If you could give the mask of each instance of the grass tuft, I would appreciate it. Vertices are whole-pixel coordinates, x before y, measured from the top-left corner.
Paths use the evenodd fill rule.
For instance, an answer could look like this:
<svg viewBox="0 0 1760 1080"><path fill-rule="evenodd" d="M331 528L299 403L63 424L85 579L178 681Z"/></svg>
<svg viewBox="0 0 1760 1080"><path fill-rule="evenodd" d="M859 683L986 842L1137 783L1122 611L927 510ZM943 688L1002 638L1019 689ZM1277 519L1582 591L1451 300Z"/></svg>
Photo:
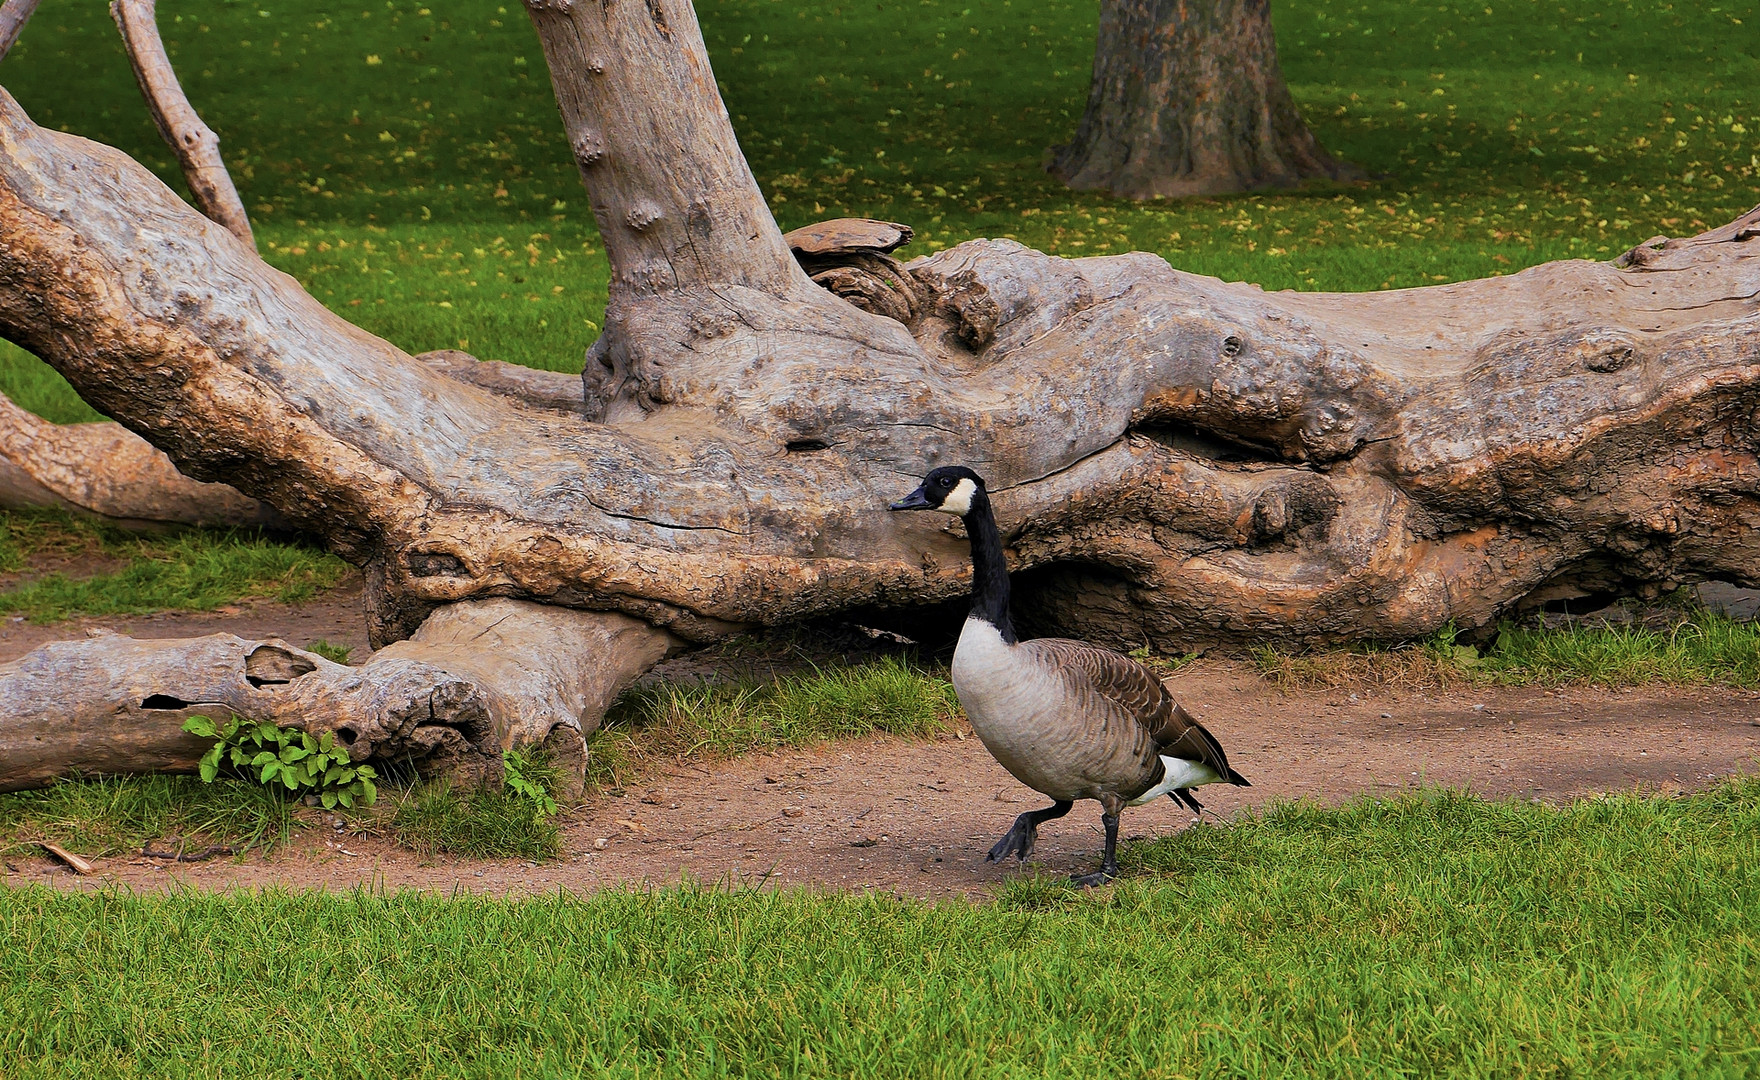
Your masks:
<svg viewBox="0 0 1760 1080"><path fill-rule="evenodd" d="M608 712L603 725L589 743L588 783L618 787L659 759L695 757L722 758L752 750L880 734L925 738L952 730L961 713L951 685L942 674L922 671L895 657L886 657L867 665L818 669L810 674L785 675L769 683L699 684L665 683L628 692Z"/></svg>
<svg viewBox="0 0 1760 1080"><path fill-rule="evenodd" d="M1715 612L1701 610L1671 627L1662 630L1638 626L1573 627L1551 630L1504 626L1483 665L1490 676L1500 682L1552 684L1573 681L1609 686L1711 683L1751 689L1760 685L1760 623L1737 621Z"/></svg>
<svg viewBox="0 0 1760 1080"><path fill-rule="evenodd" d="M295 805L278 792L260 784L231 780L207 784L187 776L154 775L61 781L41 790L0 794L0 836L7 852L28 850L37 840L49 840L80 854L97 857L138 850L145 843L176 835L197 846L195 842L224 844L242 850L285 842L295 823Z"/></svg>
<svg viewBox="0 0 1760 1080"><path fill-rule="evenodd" d="M208 610L244 599L263 597L286 603L299 603L340 582L349 570L346 562L307 545L278 541L252 530L192 530L160 535L136 535L59 510L0 510L0 572L26 572L35 558L73 559L83 556L124 563L120 569L84 577L53 571L0 592L0 610L27 616L36 622L50 622L75 616L136 614L164 610Z"/></svg>
<svg viewBox="0 0 1760 1080"><path fill-rule="evenodd" d="M554 817L543 813L536 800L513 791L486 786L464 791L443 780L418 785L399 798L389 821L396 842L424 856L449 855L482 858L554 859L561 853L562 833ZM547 791L554 788L554 776L527 769L527 777L542 780Z"/></svg>
<svg viewBox="0 0 1760 1080"><path fill-rule="evenodd" d="M1406 690L1444 688L1453 685L1555 685L1570 682L1607 686L1714 684L1745 688L1760 686L1760 624L1738 620L1700 608L1664 629L1633 624L1543 629L1504 624L1486 652L1458 642L1452 626L1421 642L1393 647L1370 645L1311 654L1264 646L1250 654L1261 676L1285 689L1394 688Z"/></svg>
<svg viewBox="0 0 1760 1080"><path fill-rule="evenodd" d="M338 664L348 664L352 651L351 647L333 644L324 639L317 639L308 644L307 650Z"/></svg>
<svg viewBox="0 0 1760 1080"><path fill-rule="evenodd" d="M1249 654L1260 675L1283 689L1392 688L1407 690L1444 688L1481 679L1479 654L1473 647L1456 644L1452 626L1419 643L1391 646L1370 643L1337 650L1306 652L1271 646L1257 646Z"/></svg>

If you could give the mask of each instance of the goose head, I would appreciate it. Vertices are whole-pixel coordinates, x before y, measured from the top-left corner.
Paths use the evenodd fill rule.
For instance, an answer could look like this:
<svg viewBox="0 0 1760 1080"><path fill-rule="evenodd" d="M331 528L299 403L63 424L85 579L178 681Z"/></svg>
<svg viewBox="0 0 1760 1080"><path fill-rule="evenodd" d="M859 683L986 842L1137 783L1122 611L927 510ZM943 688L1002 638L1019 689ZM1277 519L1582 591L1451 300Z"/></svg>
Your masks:
<svg viewBox="0 0 1760 1080"><path fill-rule="evenodd" d="M963 466L939 467L929 473L918 488L901 500L890 504L889 510L936 510L962 517L970 512L979 496L986 493L985 481L970 469Z"/></svg>

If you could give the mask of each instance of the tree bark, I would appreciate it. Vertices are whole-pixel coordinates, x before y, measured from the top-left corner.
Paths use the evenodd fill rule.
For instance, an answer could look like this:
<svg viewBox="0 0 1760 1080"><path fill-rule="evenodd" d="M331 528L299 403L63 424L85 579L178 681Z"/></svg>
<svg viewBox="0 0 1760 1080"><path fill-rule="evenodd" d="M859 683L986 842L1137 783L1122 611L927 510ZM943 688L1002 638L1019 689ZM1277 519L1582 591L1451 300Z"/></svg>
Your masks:
<svg viewBox="0 0 1760 1080"><path fill-rule="evenodd" d="M6 0L0 7L0 59L4 58L9 52L37 7L40 0Z"/></svg>
<svg viewBox="0 0 1760 1080"><path fill-rule="evenodd" d="M574 409L568 377L480 363L455 352L413 358L336 317L117 151L37 126L0 94L0 332L51 362L92 403L162 449L191 477L234 484L366 569L374 645L403 640L461 606L507 597L554 609L623 614L685 642L711 642L747 627L833 614L919 632L957 614L970 566L958 524L889 515L883 508L935 464L967 463L990 481L1026 627L1163 650L1419 637L1448 624L1477 629L1524 605L1582 592L1656 592L1703 577L1760 585L1760 213L1691 240L1653 241L1614 264L1564 261L1508 277L1389 294L1275 294L1177 272L1150 254L1063 261L1006 241L973 241L911 264L905 322L858 310L777 261L781 244L743 165L693 172L699 159L736 152L687 6L678 0L609 5L532 0L573 142L598 149L584 169L612 256L611 343L596 347L583 408ZM540 647L517 641L489 648L497 664ZM308 724L339 724L340 704L307 709ZM630 101L655 114L638 125Z"/></svg>
<svg viewBox="0 0 1760 1080"><path fill-rule="evenodd" d="M62 776L193 771L212 742L181 731L191 715L237 716L321 734L330 731L355 760L410 761L421 771L478 779L498 778L501 751L524 745L544 746L577 782L586 761L584 738L619 692L665 655L673 643L664 633L624 616L581 612L511 600L485 600L453 605L435 612L411 639L378 652L362 667L346 667L278 640L248 641L226 633L191 639L141 640L108 633L87 640L49 643L0 670L0 792L42 786Z"/></svg>
<svg viewBox="0 0 1760 1080"><path fill-rule="evenodd" d="M141 90L159 132L177 158L198 209L254 250L254 239L248 216L220 154L218 135L204 123L187 98L177 80L156 25L155 0L112 0L110 7Z"/></svg>
<svg viewBox="0 0 1760 1080"><path fill-rule="evenodd" d="M1360 179L1360 170L1334 159L1321 147L1301 117L1280 71L1268 0L1105 0L1101 7L1092 81L1086 109L1073 140L1052 150L1048 170L1077 190L1096 190L1134 199L1211 195L1300 184L1308 179Z"/></svg>
<svg viewBox="0 0 1760 1080"><path fill-rule="evenodd" d="M693 8L687 0L649 0L644 4L593 4L571 0L526 0L548 63L564 126L612 266L603 333L588 354L583 374L588 412L593 419L625 420L666 405L677 390L665 375L665 350L681 342L714 342L734 332L754 307L769 309L768 324L779 333L809 332L808 326L835 325L845 317L841 306L812 284L790 253L737 144L710 66Z"/></svg>
<svg viewBox="0 0 1760 1080"><path fill-rule="evenodd" d="M0 507L55 506L131 529L153 529L171 526L235 526L282 527L281 516L271 507L222 484L200 482L184 476L163 453L118 424L109 422L56 425L40 419L0 395Z"/></svg>

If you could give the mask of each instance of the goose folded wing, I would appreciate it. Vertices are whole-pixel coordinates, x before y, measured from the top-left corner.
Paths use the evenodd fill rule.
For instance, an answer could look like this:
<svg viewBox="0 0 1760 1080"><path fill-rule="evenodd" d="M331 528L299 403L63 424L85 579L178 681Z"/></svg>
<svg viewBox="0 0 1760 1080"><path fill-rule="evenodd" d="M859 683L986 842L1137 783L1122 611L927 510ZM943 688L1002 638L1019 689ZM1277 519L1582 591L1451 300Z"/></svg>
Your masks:
<svg viewBox="0 0 1760 1080"><path fill-rule="evenodd" d="M1076 640L1041 637L1024 642L1019 647L1042 668L1057 673L1064 683L1073 701L1086 701L1091 709L1111 713L1140 725L1151 734L1170 719L1177 706L1153 672L1129 657Z"/></svg>
<svg viewBox="0 0 1760 1080"><path fill-rule="evenodd" d="M1159 755L1201 762L1213 768L1224 781L1243 782L1228 764L1224 750L1212 734L1178 704L1152 670L1122 654L1070 639L1042 638L1023 642L1021 647L1047 668L1058 672L1076 698L1101 699L1109 711L1114 709L1141 725Z"/></svg>

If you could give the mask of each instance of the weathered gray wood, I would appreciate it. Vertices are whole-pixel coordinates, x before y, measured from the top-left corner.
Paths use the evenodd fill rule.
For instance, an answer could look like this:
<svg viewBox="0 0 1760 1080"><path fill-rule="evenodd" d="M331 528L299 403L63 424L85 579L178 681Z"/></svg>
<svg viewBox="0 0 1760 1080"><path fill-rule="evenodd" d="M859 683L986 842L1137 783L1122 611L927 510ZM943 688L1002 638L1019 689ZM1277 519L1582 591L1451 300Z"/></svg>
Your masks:
<svg viewBox="0 0 1760 1080"><path fill-rule="evenodd" d="M967 590L967 548L956 527L886 514L933 464L968 463L989 480L1026 622L1103 641L1171 649L1420 637L1447 623L1477 629L1526 603L1582 592L1652 593L1704 577L1760 585L1760 213L1696 238L1650 243L1613 264L1565 261L1506 277L1395 294L1276 294L1181 273L1151 255L1063 261L1006 241L973 241L899 268L910 303L863 311L812 285L792 259L738 154L687 3L607 4L530 0L612 263L611 306L575 411L563 379L445 353L413 358L338 318L119 152L36 125L0 93L0 332L47 359L92 403L160 448L189 476L236 485L366 569L373 642L445 653L412 687L467 666L484 702L505 682L536 716L571 712L560 686L638 667L674 638L708 642L748 627L843 612L899 626ZM519 601L545 611L620 612L651 628L640 649L617 649L534 690L518 673L530 650L598 656L550 632L502 639L447 629L476 604ZM350 705L306 702L307 723L337 725ZM384 754L408 733L368 741Z"/></svg>
<svg viewBox="0 0 1760 1080"><path fill-rule="evenodd" d="M637 620L507 600L471 601L437 611L411 639L374 654L362 667L346 667L278 640L248 641L226 633L191 639L143 640L108 633L82 641L53 642L0 669L0 792L41 786L61 776L193 771L211 742L182 733L181 724L198 712L222 720L234 715L316 733L332 732L354 759L409 760L422 771L481 778L497 777L503 749L542 744L557 754L577 783L585 760L584 735L592 731L615 695L667 653L672 639Z"/></svg>
<svg viewBox="0 0 1760 1080"><path fill-rule="evenodd" d="M0 4L0 60L6 56L36 9L41 0L5 0L5 4Z"/></svg>
<svg viewBox="0 0 1760 1080"><path fill-rule="evenodd" d="M283 520L273 508L224 485L193 480L180 473L165 454L114 422L57 425L40 419L0 394L0 507L57 506L128 528L175 526L280 526Z"/></svg>
<svg viewBox="0 0 1760 1080"><path fill-rule="evenodd" d="M1281 74L1268 0L1105 0L1101 3L1092 80L1086 109L1071 142L1053 149L1048 170L1073 187L1139 199L1217 194L1294 185L1308 179L1360 179L1361 171L1332 157L1319 144L1303 120Z"/></svg>
<svg viewBox="0 0 1760 1080"><path fill-rule="evenodd" d="M180 86L156 26L155 0L112 0L110 7L141 90L158 130L177 158L198 209L210 219L221 224L248 246L255 246L248 215L220 155L218 135L203 122Z"/></svg>
<svg viewBox="0 0 1760 1080"><path fill-rule="evenodd" d="M963 460L990 478L1029 609L1072 632L1165 647L1421 636L1444 622L1481 627L1538 591L1654 590L1699 577L1760 581L1752 516L1756 250L1748 224L1678 243L1637 267L1569 261L1502 278L1393 294L1274 294L1179 273L1151 255L1063 261L1002 241L974 241L911 265L919 280L981 292L999 312L993 344L974 354L938 315L910 330L830 299L808 307L756 289L726 293L739 319L665 302L643 307L652 389L618 388L636 408L600 424L454 379L339 320L116 152L31 125L8 100L0 103L0 325L63 371L88 398L165 448L186 472L258 494L369 570L377 641L408 636L434 606L495 594L628 613L692 639L853 608L898 609L959 594L967 570L957 537L885 515L884 504L931 464Z"/></svg>

